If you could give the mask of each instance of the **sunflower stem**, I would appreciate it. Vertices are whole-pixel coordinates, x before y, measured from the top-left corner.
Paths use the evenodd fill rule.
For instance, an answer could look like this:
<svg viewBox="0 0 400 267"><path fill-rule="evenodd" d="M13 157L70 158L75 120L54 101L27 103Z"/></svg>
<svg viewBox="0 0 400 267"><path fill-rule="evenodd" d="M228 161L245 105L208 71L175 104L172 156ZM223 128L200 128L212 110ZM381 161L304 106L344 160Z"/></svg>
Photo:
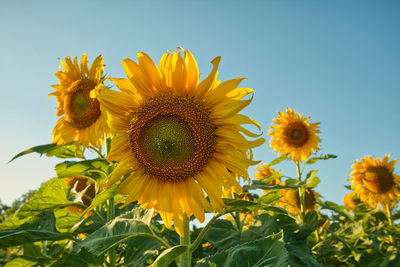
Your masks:
<svg viewBox="0 0 400 267"><path fill-rule="evenodd" d="M390 226L393 226L392 215L391 217L391 212L390 208L388 204L385 205L387 216L388 222ZM393 244L394 240L393 241L393 236L391 235L389 235L389 239L392 244Z"/></svg>
<svg viewBox="0 0 400 267"><path fill-rule="evenodd" d="M191 265L191 255L192 253L190 249L190 245L191 245L190 241L190 237L189 220L186 214L184 212L183 217L183 232L184 236L180 238L180 245L188 246L185 252L180 256L179 257L179 262L178 266L181 267L190 267Z"/></svg>
<svg viewBox="0 0 400 267"><path fill-rule="evenodd" d="M107 220L108 222L115 218L115 209L114 202L114 198L112 198L108 200L107 215ZM116 265L116 252L114 247L108 250L108 254L110 265L111 267L115 267Z"/></svg>
<svg viewBox="0 0 400 267"><path fill-rule="evenodd" d="M300 185L302 186L298 188L299 194L300 205L300 209L302 217L302 219L304 219L305 213L305 190L304 185ZM297 174L299 182L302 182L301 175L302 177L302 171L300 171L300 165L299 161L294 162L296 163Z"/></svg>
<svg viewBox="0 0 400 267"><path fill-rule="evenodd" d="M219 218L222 215L218 213L217 212L214 216L201 231L194 242L192 244L190 247L190 251L193 252L201 242L204 235L207 231L209 227L213 224L215 220Z"/></svg>

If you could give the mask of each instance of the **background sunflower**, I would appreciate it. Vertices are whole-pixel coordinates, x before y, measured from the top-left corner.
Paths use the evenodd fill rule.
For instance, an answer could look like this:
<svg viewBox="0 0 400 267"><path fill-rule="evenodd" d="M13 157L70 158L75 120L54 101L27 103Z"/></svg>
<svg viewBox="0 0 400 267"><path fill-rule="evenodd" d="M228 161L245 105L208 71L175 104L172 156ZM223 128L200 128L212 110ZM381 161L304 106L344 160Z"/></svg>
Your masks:
<svg viewBox="0 0 400 267"><path fill-rule="evenodd" d="M68 56L65 60L60 60L64 70L60 70L55 73L59 81L59 85L53 85L55 92L48 94L56 96L58 104L56 116L60 116L52 133L54 137L53 142L58 145L65 144L76 141L78 145L98 147L103 144L104 136L108 133L107 118L105 113L98 100L90 97L90 91L103 82L104 61L101 55L96 58L89 69L88 66L88 59L86 54L84 54L79 65L76 56L72 62Z"/></svg>

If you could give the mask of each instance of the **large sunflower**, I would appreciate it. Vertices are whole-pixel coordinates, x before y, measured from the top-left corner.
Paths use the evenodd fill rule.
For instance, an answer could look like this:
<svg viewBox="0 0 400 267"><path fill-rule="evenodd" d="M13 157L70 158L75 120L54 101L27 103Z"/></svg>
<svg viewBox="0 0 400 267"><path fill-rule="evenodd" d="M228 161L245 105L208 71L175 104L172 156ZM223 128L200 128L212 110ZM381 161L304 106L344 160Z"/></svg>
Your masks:
<svg viewBox="0 0 400 267"><path fill-rule="evenodd" d="M383 159L378 157L375 159L370 156L367 156L357 161L352 165L353 171L350 175L351 187L362 202L368 203L371 207L375 207L377 204L384 205L389 205L393 202L396 202L400 195L399 186L400 188L400 177L394 174L394 166L398 160L398 159L389 162L389 156L387 153Z"/></svg>
<svg viewBox="0 0 400 267"><path fill-rule="evenodd" d="M114 91L102 86L91 92L108 110L110 130L117 135L113 138L108 160L120 162L118 166L110 176L105 186L118 182L123 175L130 174L120 183L118 192L127 195L126 204L136 200L145 208L155 208L160 214L166 226L171 228L172 220L179 235L183 235L183 216L195 215L200 221L204 221L204 210L211 210L221 211L224 205L222 198L223 190L230 190L237 193L241 193L241 188L235 177L237 175L248 178L247 167L259 163L252 160L251 149L264 143L264 139L260 138L253 141L247 140L242 134L252 137L260 137L241 126L245 124L252 124L259 128L259 124L246 116L238 114L253 99L241 100L246 96L254 92L250 88L236 88L244 78L238 78L221 83L217 79L217 73L220 57L215 58L212 62L213 66L211 73L199 83L199 74L196 61L189 51L184 50L184 58L180 52L165 53L157 66L146 53L138 53L138 64L130 59L121 60L128 79L110 78L121 91ZM206 200L205 193L210 201Z"/></svg>
<svg viewBox="0 0 400 267"><path fill-rule="evenodd" d="M60 60L64 71L60 70L55 73L59 81L59 85L53 85L55 92L48 94L56 96L58 106L56 116L61 116L54 127L52 134L54 136L53 142L59 145L76 141L78 145L82 145L85 147L93 146L97 147L103 144L104 136L108 131L107 120L106 115L98 100L90 97L90 91L102 83L104 79L103 74L104 68L103 59L101 55L96 58L90 68L88 68L88 59L86 54L84 54L79 65L76 56L72 62L69 56L65 60Z"/></svg>
<svg viewBox="0 0 400 267"><path fill-rule="evenodd" d="M309 157L311 153L318 149L318 143L321 139L315 134L320 133L318 128L320 123L309 123L308 121L310 117L303 118L300 114L287 107L285 113L282 111L278 112L279 116L274 118L272 122L276 124L271 124L268 135L271 136L270 144L271 148L275 149L278 154L287 153L295 161L303 161Z"/></svg>

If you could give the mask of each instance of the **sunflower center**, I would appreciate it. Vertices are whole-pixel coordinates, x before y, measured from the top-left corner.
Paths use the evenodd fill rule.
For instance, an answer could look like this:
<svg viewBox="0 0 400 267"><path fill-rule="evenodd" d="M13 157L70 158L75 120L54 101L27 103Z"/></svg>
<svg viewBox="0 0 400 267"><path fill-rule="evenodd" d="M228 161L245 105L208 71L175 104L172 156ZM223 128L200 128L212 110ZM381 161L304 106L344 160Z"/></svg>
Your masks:
<svg viewBox="0 0 400 267"><path fill-rule="evenodd" d="M300 122L293 122L288 125L284 131L284 138L287 144L294 147L299 147L303 146L308 142L310 135L306 127L303 123L303 122L298 121Z"/></svg>
<svg viewBox="0 0 400 267"><path fill-rule="evenodd" d="M131 150L146 172L164 181L181 181L193 175L202 169L206 164L214 151L215 139L215 127L211 122L208 116L209 112L200 104L193 102L192 99L184 96L175 96L171 94L166 94L154 97L148 100L132 114L132 119L130 123L129 137Z"/></svg>
<svg viewBox="0 0 400 267"><path fill-rule="evenodd" d="M74 128L82 129L90 126L97 120L100 115L100 107L99 103L97 99L90 98L90 91L95 88L96 84L89 80L78 80L73 83L68 90L68 95L65 97L64 108L66 120L71 123Z"/></svg>
<svg viewBox="0 0 400 267"><path fill-rule="evenodd" d="M171 166L178 166L185 163L193 155L194 149L193 136L192 132L185 121L178 117L169 115L160 115L148 121L147 125L143 129L140 142L141 142L143 151L147 156L148 160L151 160L155 164L166 167Z"/></svg>
<svg viewBox="0 0 400 267"><path fill-rule="evenodd" d="M388 169L384 167L379 166L377 167L372 167L368 168L366 173L364 174L363 178L363 182L368 190L373 192L375 193L382 194L388 192L393 186L393 175L390 173Z"/></svg>

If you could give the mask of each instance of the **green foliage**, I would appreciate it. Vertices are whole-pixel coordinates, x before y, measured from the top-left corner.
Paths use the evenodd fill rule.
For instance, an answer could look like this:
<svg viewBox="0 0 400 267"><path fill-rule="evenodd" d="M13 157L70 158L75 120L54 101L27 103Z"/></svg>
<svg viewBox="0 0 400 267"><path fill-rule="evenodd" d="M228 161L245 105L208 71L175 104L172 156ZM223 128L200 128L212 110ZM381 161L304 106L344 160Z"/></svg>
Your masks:
<svg viewBox="0 0 400 267"><path fill-rule="evenodd" d="M150 236L152 233L149 224L151 218L152 212L145 212L139 208L137 208L132 211L117 217L105 225L94 232L84 240L78 243L76 249L84 248L98 257L109 249L138 236Z"/></svg>
<svg viewBox="0 0 400 267"><path fill-rule="evenodd" d="M55 168L58 177L69 177L75 175L81 175L90 177L99 182L101 182L108 174L109 167L109 163L104 159L93 159L95 160L72 161L67 161L57 164Z"/></svg>
<svg viewBox="0 0 400 267"><path fill-rule="evenodd" d="M283 242L279 240L278 241L280 234L261 238L256 240L231 247L225 250L219 252L212 256L205 258L195 265L199 267L212 266L229 266L246 267L244 266L253 267L257 266L262 267L268 266L272 267L287 266L288 256Z"/></svg>
<svg viewBox="0 0 400 267"><path fill-rule="evenodd" d="M160 254L154 262L154 263L149 266L153 267L162 267L167 266L171 263L179 256L184 253L187 249L187 247L182 245L179 245L172 247L165 250Z"/></svg>
<svg viewBox="0 0 400 267"><path fill-rule="evenodd" d="M15 156L8 162L10 162L22 156L35 152L40 154L40 156L45 155L48 157L50 157L54 156L60 158L83 158L83 150L79 147L78 147L73 143L69 144L58 146L55 144L48 144L36 146L28 149L19 153Z"/></svg>

